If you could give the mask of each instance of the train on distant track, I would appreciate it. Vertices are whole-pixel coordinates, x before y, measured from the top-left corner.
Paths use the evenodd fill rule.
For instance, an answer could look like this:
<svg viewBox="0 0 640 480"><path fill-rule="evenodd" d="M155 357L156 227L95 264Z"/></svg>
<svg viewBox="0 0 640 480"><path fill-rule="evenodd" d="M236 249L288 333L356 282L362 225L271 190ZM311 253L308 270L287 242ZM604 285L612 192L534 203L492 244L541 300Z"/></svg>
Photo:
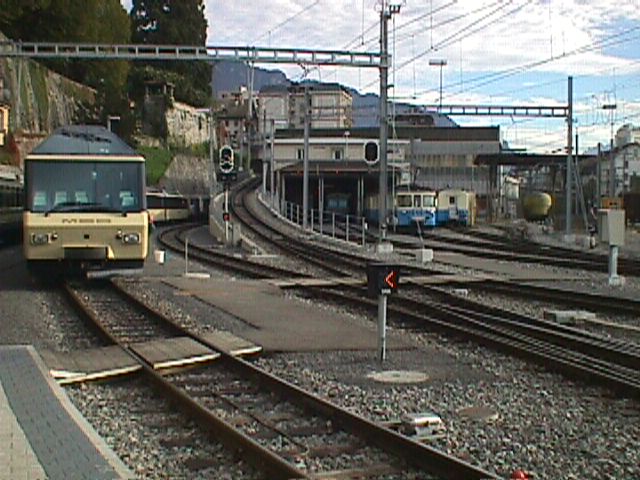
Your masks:
<svg viewBox="0 0 640 480"><path fill-rule="evenodd" d="M23 184L21 178L14 174L6 174L2 173L0 176L0 244L6 244L17 241L20 236L22 227L22 212Z"/></svg>
<svg viewBox="0 0 640 480"><path fill-rule="evenodd" d="M141 268L148 252L149 219L145 196L145 159L122 140L104 127L88 125L75 125L59 128L31 152L25 159L24 179L23 250L29 269L38 275L52 271Z"/></svg>
<svg viewBox="0 0 640 480"><path fill-rule="evenodd" d="M147 206L151 223L154 225L160 223L182 221L190 219L194 214L192 207L188 199L181 195L168 193L164 191L148 191L146 195Z"/></svg>
<svg viewBox="0 0 640 480"><path fill-rule="evenodd" d="M394 199L389 195L387 202L389 208L394 208L394 216L392 220L396 227L400 229L430 228L455 224L465 226L471 226L475 224L476 216L476 204L475 193L471 191L450 189L438 191L427 189L414 189L402 190L395 191ZM374 224L378 224L378 194L366 196L364 212L366 219Z"/></svg>

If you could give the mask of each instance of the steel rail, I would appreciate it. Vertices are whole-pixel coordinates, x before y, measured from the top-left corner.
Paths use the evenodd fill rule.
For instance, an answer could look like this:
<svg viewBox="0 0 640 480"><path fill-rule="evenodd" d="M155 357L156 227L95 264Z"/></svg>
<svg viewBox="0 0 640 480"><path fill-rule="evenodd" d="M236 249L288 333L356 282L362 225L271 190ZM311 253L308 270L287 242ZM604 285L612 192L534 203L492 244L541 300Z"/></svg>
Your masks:
<svg viewBox="0 0 640 480"><path fill-rule="evenodd" d="M219 352L221 356L216 362L223 362L224 367L254 379L264 387L276 393L282 398L315 414L330 418L339 428L365 440L368 445L373 445L385 452L393 454L410 466L423 469L444 479L497 479L495 475L411 439L341 408L290 383L282 380L252 365L247 361L234 357L224 352ZM241 451L249 462L266 473L269 478L312 478L316 475L298 469L278 455L253 440L216 417L205 407L192 399L181 389L173 385L168 385L166 379L158 373L133 351L126 349L137 361L143 364L145 372L154 383L171 397L189 416L206 425L208 429L226 445L235 451ZM112 284L116 289L138 307L183 330L184 334L217 351L216 347L205 339L181 327L136 297L131 297L120 285ZM85 314L94 322L101 323L97 317L90 310ZM112 341L117 341L116 337L103 328L104 335ZM82 302L79 296L75 294L75 299Z"/></svg>
<svg viewBox="0 0 640 480"><path fill-rule="evenodd" d="M400 316L402 324L409 322L423 329L426 324L430 328L466 341L471 340L502 352L533 361L548 369L558 371L594 384L607 387L623 395L633 398L640 398L640 373L635 369L608 363L594 357L564 349L560 346L516 332L509 328L496 326L474 319L472 315L467 315L448 309L445 305L431 306L429 312L417 313L414 308L403 307L391 302L389 306L390 320ZM375 301L364 297L362 289L345 287L339 292L334 289L310 286L304 288L307 292L317 291L320 298L330 298L342 305L349 304L357 308L366 308L374 312L378 305Z"/></svg>
<svg viewBox="0 0 640 480"><path fill-rule="evenodd" d="M176 404L180 408L200 426L204 427L213 434L228 448L234 451L240 452L247 457L248 462L268 474L271 478L284 480L288 479L309 478L306 474L274 454L246 435L220 419L197 402L172 384L143 359L129 348L121 344L116 335L109 331L98 316L90 309L84 308L86 302L66 283L64 289L75 307L100 333L105 338L114 345L119 345L134 359L141 365L144 373L163 393L167 393ZM139 307L155 315L156 312L112 283L120 293L124 295ZM183 328L162 316L167 323L184 332Z"/></svg>

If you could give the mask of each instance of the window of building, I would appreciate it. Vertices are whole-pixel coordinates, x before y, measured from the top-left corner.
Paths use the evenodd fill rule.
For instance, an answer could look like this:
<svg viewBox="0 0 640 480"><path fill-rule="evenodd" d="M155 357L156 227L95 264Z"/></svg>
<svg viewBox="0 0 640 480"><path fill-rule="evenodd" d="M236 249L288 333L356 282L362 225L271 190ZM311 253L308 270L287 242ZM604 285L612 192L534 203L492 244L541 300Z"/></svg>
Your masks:
<svg viewBox="0 0 640 480"><path fill-rule="evenodd" d="M344 159L344 152L342 148L338 148L340 149L334 149L332 153L332 158L335 160L340 160Z"/></svg>
<svg viewBox="0 0 640 480"><path fill-rule="evenodd" d="M297 152L297 157L296 155L297 160L304 160L304 149L302 148L298 148L296 154Z"/></svg>

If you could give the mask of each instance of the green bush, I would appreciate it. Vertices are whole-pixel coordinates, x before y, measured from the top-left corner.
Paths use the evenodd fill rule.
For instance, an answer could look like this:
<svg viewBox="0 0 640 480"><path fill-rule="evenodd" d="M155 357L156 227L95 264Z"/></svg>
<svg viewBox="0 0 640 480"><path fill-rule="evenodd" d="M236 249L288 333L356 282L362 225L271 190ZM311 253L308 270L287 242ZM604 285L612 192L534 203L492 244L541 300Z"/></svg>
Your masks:
<svg viewBox="0 0 640 480"><path fill-rule="evenodd" d="M172 155L170 151L164 148L158 147L147 147L141 146L136 150L146 158L146 182L148 186L155 186L164 174L172 159Z"/></svg>

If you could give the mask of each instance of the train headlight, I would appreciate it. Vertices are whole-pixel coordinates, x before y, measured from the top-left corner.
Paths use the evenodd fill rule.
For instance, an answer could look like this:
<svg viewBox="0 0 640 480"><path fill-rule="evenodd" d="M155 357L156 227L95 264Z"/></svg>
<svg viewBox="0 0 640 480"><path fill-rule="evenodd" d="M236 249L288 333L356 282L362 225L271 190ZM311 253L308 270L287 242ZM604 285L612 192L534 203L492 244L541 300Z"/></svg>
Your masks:
<svg viewBox="0 0 640 480"><path fill-rule="evenodd" d="M31 235L31 243L34 245L43 245L48 243L49 241L49 234L45 233L36 233Z"/></svg>
<svg viewBox="0 0 640 480"><path fill-rule="evenodd" d="M125 233L122 237L122 239L123 243L128 244L139 244L141 241L141 235L138 233Z"/></svg>

